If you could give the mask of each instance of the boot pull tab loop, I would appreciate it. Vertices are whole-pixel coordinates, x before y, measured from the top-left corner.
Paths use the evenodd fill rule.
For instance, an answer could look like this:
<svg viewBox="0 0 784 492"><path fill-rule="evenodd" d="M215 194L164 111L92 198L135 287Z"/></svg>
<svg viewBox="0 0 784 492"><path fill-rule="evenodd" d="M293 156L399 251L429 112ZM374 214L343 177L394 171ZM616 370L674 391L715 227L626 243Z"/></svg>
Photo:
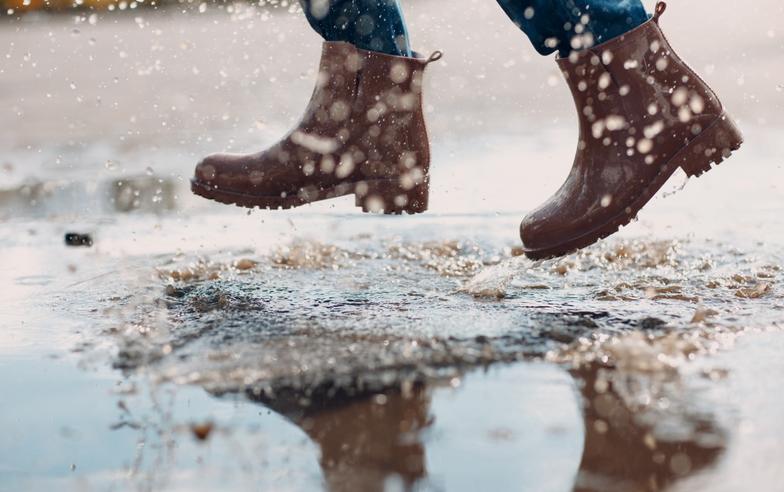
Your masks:
<svg viewBox="0 0 784 492"><path fill-rule="evenodd" d="M432 53L427 60L425 64L426 65L428 65L433 62L440 60L443 56L443 52L439 50L437 50Z"/></svg>
<svg viewBox="0 0 784 492"><path fill-rule="evenodd" d="M661 16L666 10L667 6L666 2L662 1L659 1L656 5L653 20L658 23L659 19Z"/></svg>

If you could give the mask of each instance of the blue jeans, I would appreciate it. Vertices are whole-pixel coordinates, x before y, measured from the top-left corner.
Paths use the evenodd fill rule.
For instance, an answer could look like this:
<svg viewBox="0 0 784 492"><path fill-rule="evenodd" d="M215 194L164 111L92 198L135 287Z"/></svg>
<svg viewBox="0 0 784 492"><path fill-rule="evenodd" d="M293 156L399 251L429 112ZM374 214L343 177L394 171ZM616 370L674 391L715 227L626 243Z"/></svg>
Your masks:
<svg viewBox="0 0 784 492"><path fill-rule="evenodd" d="M496 0L512 21L525 32L538 52L545 55L558 51L561 56L567 56L572 51L599 44L622 34L646 21L648 17L640 0ZM299 0L310 24L326 41L345 41L363 49L401 56L411 56L410 42L402 12L397 0Z"/></svg>

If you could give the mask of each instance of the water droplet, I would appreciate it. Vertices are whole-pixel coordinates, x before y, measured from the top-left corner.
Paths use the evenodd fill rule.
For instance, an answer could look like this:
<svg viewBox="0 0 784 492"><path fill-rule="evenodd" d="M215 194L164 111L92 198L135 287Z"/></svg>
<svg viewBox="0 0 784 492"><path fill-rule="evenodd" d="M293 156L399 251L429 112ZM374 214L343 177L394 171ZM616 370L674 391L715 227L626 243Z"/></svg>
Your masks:
<svg viewBox="0 0 784 492"><path fill-rule="evenodd" d="M653 140L646 138L642 138L644 139L639 140L637 144L637 151L642 154L647 154L652 150L653 146Z"/></svg>

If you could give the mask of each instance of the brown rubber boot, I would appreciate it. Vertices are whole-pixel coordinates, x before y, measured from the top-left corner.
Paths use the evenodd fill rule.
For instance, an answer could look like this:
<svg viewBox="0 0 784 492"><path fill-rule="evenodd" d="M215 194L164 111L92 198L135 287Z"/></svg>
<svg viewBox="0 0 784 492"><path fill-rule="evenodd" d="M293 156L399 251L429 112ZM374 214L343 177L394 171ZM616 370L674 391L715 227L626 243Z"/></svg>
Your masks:
<svg viewBox="0 0 784 492"><path fill-rule="evenodd" d="M521 224L521 236L526 256L536 259L560 256L589 245L616 232L620 227L628 224L680 166L688 176L698 176L711 169L711 163L719 163L740 147L742 136L715 94L700 77L683 62L673 50L660 29L659 20L666 8L665 2L658 2L653 18L630 32L602 44L557 60L570 88L577 107L580 127L578 148L571 172L562 186L551 199L526 217Z"/></svg>
<svg viewBox="0 0 784 492"><path fill-rule="evenodd" d="M324 42L317 84L301 122L287 136L267 150L251 155L218 154L207 157L197 165L191 184L195 194L224 203L253 208L289 208L353 193L356 197L356 204L366 211L394 214L423 212L427 209L429 177L429 145L422 108L422 80L425 67L442 56L436 51L429 59L399 57L361 50L343 42Z"/></svg>

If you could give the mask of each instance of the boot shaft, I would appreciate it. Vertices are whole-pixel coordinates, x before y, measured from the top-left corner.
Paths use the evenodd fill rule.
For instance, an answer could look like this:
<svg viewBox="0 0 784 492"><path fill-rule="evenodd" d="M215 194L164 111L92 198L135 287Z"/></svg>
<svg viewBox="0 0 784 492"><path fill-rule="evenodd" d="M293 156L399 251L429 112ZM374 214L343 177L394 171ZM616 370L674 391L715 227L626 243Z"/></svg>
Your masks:
<svg viewBox="0 0 784 492"><path fill-rule="evenodd" d="M636 139L651 139L662 132L692 138L723 113L723 106L714 92L674 51L660 28L659 20L666 7L661 2L657 7L656 15L649 21L619 37L602 44L557 60L570 88L577 108L581 126L581 142L596 139L605 140L612 134L620 130Z"/></svg>
<svg viewBox="0 0 784 492"><path fill-rule="evenodd" d="M322 46L322 50L317 77L314 89L298 130L304 133L314 134L319 136L339 138L343 134L343 144L346 140L346 128L350 125L352 108L357 95L357 81L361 64L360 56L354 46L348 43L340 42L325 42Z"/></svg>
<svg viewBox="0 0 784 492"><path fill-rule="evenodd" d="M429 143L422 104L423 79L426 66L440 57L440 52L428 58L398 57L370 51L359 50L362 62L353 114L353 138L351 142L351 151L357 154L355 161L364 162L360 170L363 177L372 178L386 177L409 172L421 176L428 175L430 159Z"/></svg>

